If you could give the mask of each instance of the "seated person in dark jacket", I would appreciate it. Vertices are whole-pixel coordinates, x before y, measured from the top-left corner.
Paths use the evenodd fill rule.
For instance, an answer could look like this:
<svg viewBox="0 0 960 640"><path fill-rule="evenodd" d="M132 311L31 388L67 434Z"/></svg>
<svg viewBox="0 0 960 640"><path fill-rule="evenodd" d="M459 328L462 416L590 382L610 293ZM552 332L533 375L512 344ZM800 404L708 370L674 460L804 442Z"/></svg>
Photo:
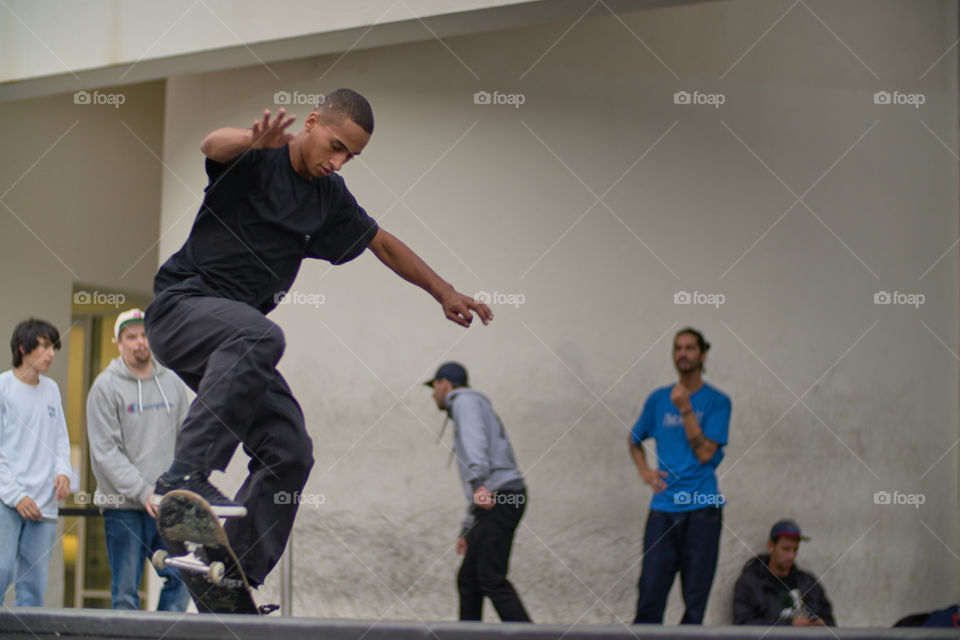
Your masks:
<svg viewBox="0 0 960 640"><path fill-rule="evenodd" d="M772 527L767 545L768 554L755 557L746 564L735 585L733 615L735 624L762 625L835 626L832 606L818 580L815 576L796 567L794 563L800 541L810 539L802 535L798 524L791 520L781 520Z"/></svg>

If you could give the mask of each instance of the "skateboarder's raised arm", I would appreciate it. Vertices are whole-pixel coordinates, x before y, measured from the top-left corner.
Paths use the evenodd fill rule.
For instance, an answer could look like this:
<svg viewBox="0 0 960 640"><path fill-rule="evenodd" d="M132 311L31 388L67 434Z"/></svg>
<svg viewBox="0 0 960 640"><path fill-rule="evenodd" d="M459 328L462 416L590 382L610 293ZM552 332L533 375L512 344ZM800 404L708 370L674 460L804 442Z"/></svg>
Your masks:
<svg viewBox="0 0 960 640"><path fill-rule="evenodd" d="M272 120L269 110L265 110L262 119L255 121L250 129L227 127L215 130L206 137L201 144L201 152L207 157L219 163L228 163L250 148L278 148L284 146L294 138L294 134L284 131L295 121L295 116L286 117L285 109L280 109Z"/></svg>
<svg viewBox="0 0 960 640"><path fill-rule="evenodd" d="M493 314L486 304L476 302L473 298L457 292L452 285L444 280L437 274L415 253L401 241L391 234L380 228L368 247L377 257L382 262L402 278L420 287L429 293L440 303L447 318L462 326L467 327L471 324L473 317L471 311L476 312L483 324L487 325L493 318Z"/></svg>

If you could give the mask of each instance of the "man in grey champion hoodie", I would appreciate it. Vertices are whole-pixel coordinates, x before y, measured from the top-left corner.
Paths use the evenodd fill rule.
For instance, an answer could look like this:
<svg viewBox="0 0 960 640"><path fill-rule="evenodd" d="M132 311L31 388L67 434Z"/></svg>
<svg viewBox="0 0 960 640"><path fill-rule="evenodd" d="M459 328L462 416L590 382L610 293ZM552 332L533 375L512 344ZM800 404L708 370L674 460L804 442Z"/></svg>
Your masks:
<svg viewBox="0 0 960 640"><path fill-rule="evenodd" d="M468 387L468 377L465 368L457 362L442 364L431 381L424 383L433 389L433 398L439 410L446 411L454 424L454 451L468 506L456 544L457 553L465 556L457 578L460 601L460 620L481 620L484 595L490 598L502 621L531 622L531 620L512 584L506 578L513 537L526 506L526 491L523 476L517 465L512 447L500 420L485 395Z"/></svg>
<svg viewBox="0 0 960 640"><path fill-rule="evenodd" d="M155 525L156 507L149 501L156 480L173 461L175 438L188 409L185 387L178 377L155 361L146 340L143 311L133 309L120 314L115 323L114 338L120 353L94 381L87 398L87 422L92 468L97 481L94 504L100 507L104 517L106 543L112 578L111 594L113 609L139 609L139 590L145 561L162 545ZM191 597L174 569L168 568L157 573L164 579L157 610L184 611Z"/></svg>

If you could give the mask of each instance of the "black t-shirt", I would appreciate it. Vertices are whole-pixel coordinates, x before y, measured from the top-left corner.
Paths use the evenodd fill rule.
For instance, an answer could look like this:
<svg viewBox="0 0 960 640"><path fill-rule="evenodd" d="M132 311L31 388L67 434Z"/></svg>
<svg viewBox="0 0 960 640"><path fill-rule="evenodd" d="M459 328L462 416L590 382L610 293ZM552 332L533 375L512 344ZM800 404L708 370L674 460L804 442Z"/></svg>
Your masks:
<svg viewBox="0 0 960 640"><path fill-rule="evenodd" d="M308 181L296 173L290 161L288 147L250 150L226 165L207 158L206 169L209 179L205 197L188 238L182 248L165 262L154 280L154 294L167 291L213 295L247 303L264 313L271 311L290 288L304 258L318 258L337 265L351 261L365 250L377 232L379 226L358 204L337 173Z"/></svg>

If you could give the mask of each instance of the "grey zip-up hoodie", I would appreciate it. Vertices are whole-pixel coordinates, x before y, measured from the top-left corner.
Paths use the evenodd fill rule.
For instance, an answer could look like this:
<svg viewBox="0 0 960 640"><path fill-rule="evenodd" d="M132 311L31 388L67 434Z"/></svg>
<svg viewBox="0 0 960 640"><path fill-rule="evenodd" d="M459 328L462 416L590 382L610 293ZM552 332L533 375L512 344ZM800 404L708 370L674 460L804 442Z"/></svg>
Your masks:
<svg viewBox="0 0 960 640"><path fill-rule="evenodd" d="M521 489L525 487L522 473L517 464L513 450L504 428L487 397L476 390L460 387L448 394L445 401L448 414L453 421L454 452L467 503L467 513L462 523L461 536L471 527L475 519L474 491L482 485L492 492L501 489Z"/></svg>
<svg viewBox="0 0 960 640"><path fill-rule="evenodd" d="M168 468L173 459L175 438L189 407L185 386L174 373L153 360L153 376L142 380L131 373L119 355L94 381L87 398L87 425L92 468L98 484L94 497L94 504L103 508L144 509L143 503L153 492L156 479Z"/></svg>

